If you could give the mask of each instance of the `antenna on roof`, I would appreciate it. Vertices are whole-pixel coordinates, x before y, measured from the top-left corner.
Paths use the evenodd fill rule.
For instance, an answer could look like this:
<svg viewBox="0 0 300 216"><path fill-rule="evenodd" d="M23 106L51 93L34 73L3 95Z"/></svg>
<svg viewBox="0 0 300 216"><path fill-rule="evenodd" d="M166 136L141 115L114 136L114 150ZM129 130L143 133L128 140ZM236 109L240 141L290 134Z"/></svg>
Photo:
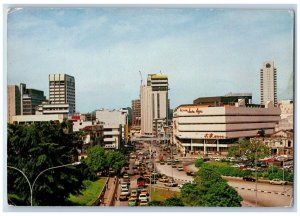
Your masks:
<svg viewBox="0 0 300 216"><path fill-rule="evenodd" d="M139 71L141 78L141 86L143 81L143 80L141 71Z"/></svg>

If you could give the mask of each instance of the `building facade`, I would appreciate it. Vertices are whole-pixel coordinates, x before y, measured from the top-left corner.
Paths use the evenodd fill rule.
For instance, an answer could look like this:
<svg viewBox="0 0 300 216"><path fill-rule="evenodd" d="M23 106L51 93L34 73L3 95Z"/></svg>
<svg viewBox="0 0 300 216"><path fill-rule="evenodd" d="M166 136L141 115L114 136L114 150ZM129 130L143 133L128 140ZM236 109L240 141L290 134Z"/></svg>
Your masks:
<svg viewBox="0 0 300 216"><path fill-rule="evenodd" d="M197 105L183 105L176 108L173 115L173 143L181 149L184 153L196 151L202 154L227 154L228 148L241 138L246 138L255 137L259 129L264 129L266 134L269 135L274 133L275 124L280 120L280 109L275 107L262 108L252 107L238 107L229 105L212 107Z"/></svg>
<svg viewBox="0 0 300 216"><path fill-rule="evenodd" d="M12 116L12 123L14 124L25 125L29 125L34 123L35 122L48 122L52 121L53 122L57 122L62 123L65 117L65 116L61 114L53 114L51 115L20 115Z"/></svg>
<svg viewBox="0 0 300 216"><path fill-rule="evenodd" d="M68 104L69 106L69 115L73 115L74 114L76 110L75 99L75 78L72 76L65 74L50 74L49 77L49 100L50 104Z"/></svg>
<svg viewBox="0 0 300 216"><path fill-rule="evenodd" d="M194 105L201 105L214 106L233 105L240 102L241 103L247 104L251 104L252 102L252 94L250 93L229 93L224 96L206 97L201 97L197 99L196 98L193 102Z"/></svg>
<svg viewBox="0 0 300 216"><path fill-rule="evenodd" d="M137 100L132 100L132 127L140 127L141 125L141 106L140 99L135 99Z"/></svg>
<svg viewBox="0 0 300 216"><path fill-rule="evenodd" d="M128 110L126 109L112 110L105 109L101 109L96 111L96 121L104 125L104 131L105 133L105 129L107 130L111 130L116 131L114 130L119 130L119 134L121 135L121 139L116 139L118 143L123 141L126 145L128 141ZM118 144L114 146L118 147L116 148L121 148L121 144ZM109 142L107 139L104 139L104 144L106 141ZM106 137L105 136L106 134L104 133L104 138L108 138ZM111 138L117 138L115 137L108 137Z"/></svg>
<svg viewBox="0 0 300 216"><path fill-rule="evenodd" d="M263 105L268 101L272 101L276 107L277 103L277 69L276 69L273 61L267 61L265 62L264 62L260 71L260 82L261 100L261 104Z"/></svg>
<svg viewBox="0 0 300 216"><path fill-rule="evenodd" d="M38 105L42 104L42 102L46 101L46 97L44 96L44 92L40 90L34 89L28 89L26 88L26 84L21 83L20 86L21 104L21 115L33 115L35 114L35 110Z"/></svg>
<svg viewBox="0 0 300 216"><path fill-rule="evenodd" d="M65 119L67 119L70 113L69 114L70 109L69 108L69 104L50 104L47 102L45 102L40 105L36 107L36 111L35 114L38 115L48 115L59 114L63 114Z"/></svg>
<svg viewBox="0 0 300 216"><path fill-rule="evenodd" d="M276 132L269 137L268 138L264 138L264 142L269 148L270 146L272 155L280 156L279 155L293 156L294 149L293 146L293 131L291 130L281 130Z"/></svg>
<svg viewBox="0 0 300 216"><path fill-rule="evenodd" d="M294 105L292 100L283 100L278 103L278 105L281 111L281 116L280 114L281 119L280 120L276 126L276 131L285 130L293 130L294 128L293 120L294 118L293 111Z"/></svg>
<svg viewBox="0 0 300 216"><path fill-rule="evenodd" d="M141 133L144 135L157 135L163 132L163 127L167 125L168 119L169 108L168 89L168 77L164 75L149 74L147 80L147 85L141 85L140 91L141 109Z"/></svg>
<svg viewBox="0 0 300 216"><path fill-rule="evenodd" d="M21 113L21 99L19 87L16 85L8 85L7 88L7 122L9 123L13 123L12 117L16 115L20 115Z"/></svg>

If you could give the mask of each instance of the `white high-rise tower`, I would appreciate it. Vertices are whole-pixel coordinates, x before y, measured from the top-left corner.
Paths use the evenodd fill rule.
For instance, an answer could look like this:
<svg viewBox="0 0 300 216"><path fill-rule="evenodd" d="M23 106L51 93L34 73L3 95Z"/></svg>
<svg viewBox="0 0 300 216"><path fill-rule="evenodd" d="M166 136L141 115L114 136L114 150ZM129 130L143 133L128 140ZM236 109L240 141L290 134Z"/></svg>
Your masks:
<svg viewBox="0 0 300 216"><path fill-rule="evenodd" d="M267 101L271 101L275 104L273 105L277 105L277 70L274 66L274 62L272 61L268 61L264 62L261 70L260 71L260 80L261 100L261 104L264 105L265 105Z"/></svg>

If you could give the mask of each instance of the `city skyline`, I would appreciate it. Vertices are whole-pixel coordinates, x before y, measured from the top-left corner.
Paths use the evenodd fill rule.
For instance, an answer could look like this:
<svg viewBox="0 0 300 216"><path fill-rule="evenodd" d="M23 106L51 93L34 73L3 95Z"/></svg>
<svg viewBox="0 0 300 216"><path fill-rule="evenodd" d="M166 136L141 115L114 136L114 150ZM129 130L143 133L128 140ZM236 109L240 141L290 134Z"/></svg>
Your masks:
<svg viewBox="0 0 300 216"><path fill-rule="evenodd" d="M103 107L108 108L131 107L131 100L139 98L139 91L141 79L139 71L142 71L144 85L148 74L166 74L169 78L171 108L187 103L199 97L224 95L229 92L249 92L253 94L253 103L260 103L260 70L262 63L269 60L274 61L278 76L277 84L278 100L293 98L293 31L294 14L287 10L180 9L122 8L53 8L25 8L8 14L8 35L7 39L8 61L7 84L14 84L25 83L35 89L41 89L49 99L48 80L48 74L65 73L75 77L76 83L76 111L87 112Z"/></svg>

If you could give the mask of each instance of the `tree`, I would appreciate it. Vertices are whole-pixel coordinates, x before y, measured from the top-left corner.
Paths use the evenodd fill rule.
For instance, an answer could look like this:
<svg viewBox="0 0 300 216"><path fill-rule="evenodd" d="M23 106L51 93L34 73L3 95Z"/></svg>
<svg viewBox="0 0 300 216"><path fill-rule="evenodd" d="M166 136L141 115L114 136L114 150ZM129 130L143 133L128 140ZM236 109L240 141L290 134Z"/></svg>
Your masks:
<svg viewBox="0 0 300 216"><path fill-rule="evenodd" d="M122 168L127 162L126 157L121 152L117 151L108 151L106 154L106 164L107 168L111 168L115 173L120 173L120 172Z"/></svg>
<svg viewBox="0 0 300 216"><path fill-rule="evenodd" d="M152 200L154 201L149 202L149 206L164 206L168 207L175 206L184 206L184 205L181 199L176 197L172 197L167 199L163 201Z"/></svg>
<svg viewBox="0 0 300 216"><path fill-rule="evenodd" d="M204 160L200 158L201 159L197 159L195 162L195 166L199 168L200 167L204 164Z"/></svg>
<svg viewBox="0 0 300 216"><path fill-rule="evenodd" d="M205 192L205 188L202 186L198 185L194 183L185 183L181 189L180 197L185 206L203 206L204 204L202 197L204 196Z"/></svg>
<svg viewBox="0 0 300 216"><path fill-rule="evenodd" d="M32 184L35 178L45 169L57 166L74 163L74 152L75 146L73 138L71 134L65 134L63 124L55 124L48 122L43 122L27 126L8 125L7 160L8 166L16 167L24 172ZM70 194L75 194L79 192L83 185L82 183L83 179L81 172L76 168L71 166L45 171L37 180L33 190L33 205L52 206L65 205L67 199ZM30 188L25 178L21 173L14 169L8 169L7 175L8 181L8 194L13 194L23 200L22 205L30 205Z"/></svg>
<svg viewBox="0 0 300 216"><path fill-rule="evenodd" d="M257 155L257 159L262 158L264 158L270 155L270 149L268 146L264 144L262 140L257 139L253 139L251 140L242 140L242 141L238 143L239 144L230 148L229 149L229 153L233 156L244 156L249 160L254 161Z"/></svg>
<svg viewBox="0 0 300 216"><path fill-rule="evenodd" d="M99 172L105 170L107 167L107 162L104 148L98 145L97 145L88 149L88 154L87 152L88 157L86 159L86 164L95 172Z"/></svg>

